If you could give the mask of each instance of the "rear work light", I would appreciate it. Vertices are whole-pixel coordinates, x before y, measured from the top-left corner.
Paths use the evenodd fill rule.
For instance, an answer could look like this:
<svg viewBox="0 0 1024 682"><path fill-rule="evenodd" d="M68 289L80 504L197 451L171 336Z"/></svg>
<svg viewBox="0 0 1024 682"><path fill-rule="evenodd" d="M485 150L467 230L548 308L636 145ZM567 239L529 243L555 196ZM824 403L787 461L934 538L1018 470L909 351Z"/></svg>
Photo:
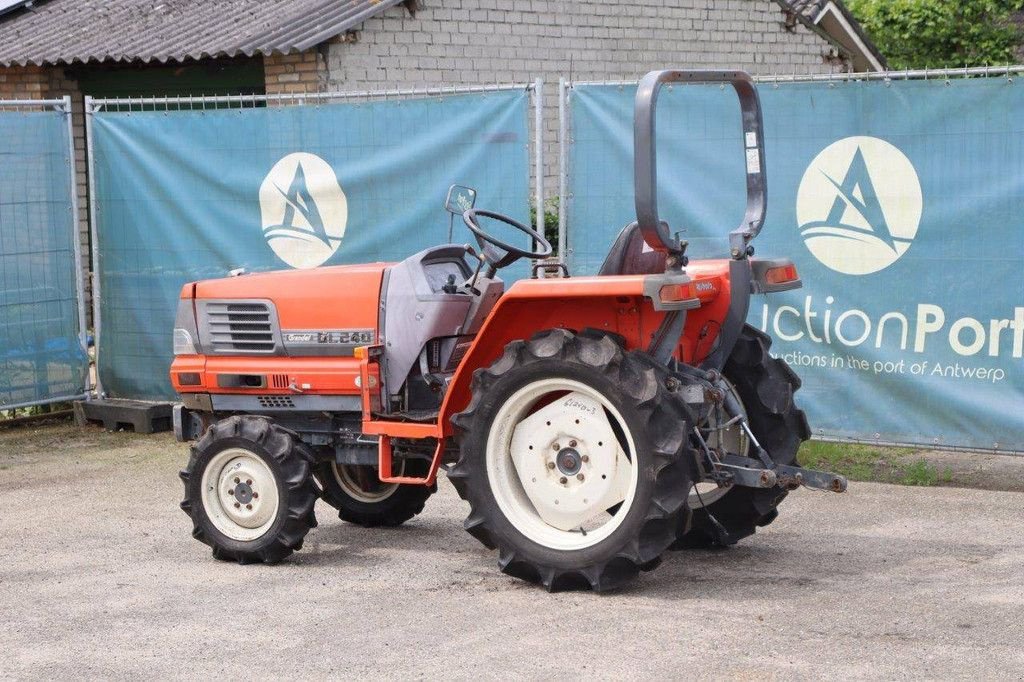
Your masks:
<svg viewBox="0 0 1024 682"><path fill-rule="evenodd" d="M783 266L775 267L768 269L765 274L765 281L769 284L776 285L795 281L799 278L795 265L788 264Z"/></svg>
<svg viewBox="0 0 1024 682"><path fill-rule="evenodd" d="M664 285L659 292L659 297L662 303L676 303L684 301L694 301L698 304L711 301L719 294L719 287L717 282L711 279L700 279L683 283Z"/></svg>
<svg viewBox="0 0 1024 682"><path fill-rule="evenodd" d="M802 284L796 266L788 259L751 259L752 275L752 293L763 294L779 292L801 288Z"/></svg>
<svg viewBox="0 0 1024 682"><path fill-rule="evenodd" d="M659 294L661 301L667 303L673 303L696 298L696 293L692 282L668 285L661 287Z"/></svg>

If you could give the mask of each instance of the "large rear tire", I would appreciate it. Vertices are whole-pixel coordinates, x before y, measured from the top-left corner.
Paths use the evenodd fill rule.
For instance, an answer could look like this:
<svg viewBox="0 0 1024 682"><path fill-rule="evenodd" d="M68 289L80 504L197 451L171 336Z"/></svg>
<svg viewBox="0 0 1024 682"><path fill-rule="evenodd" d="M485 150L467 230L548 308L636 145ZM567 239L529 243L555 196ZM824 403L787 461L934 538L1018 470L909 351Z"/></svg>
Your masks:
<svg viewBox="0 0 1024 682"><path fill-rule="evenodd" d="M365 527L396 527L411 519L423 510L428 497L436 491L436 486L386 484L379 481L377 467L339 464L333 461L326 461L318 466L317 477L323 489L322 496L325 502L338 510L339 516L344 521ZM429 472L430 462L420 459L408 459L399 461L397 475L424 477Z"/></svg>
<svg viewBox="0 0 1024 682"><path fill-rule="evenodd" d="M723 372L746 414L751 431L776 464L794 465L800 444L811 436L804 412L796 407L793 396L801 384L800 379L784 361L770 356L771 337L746 324L724 368ZM727 489L711 489L701 493L691 492L688 503L692 511L692 523L688 531L681 527L681 537L672 547L676 549L732 545L772 522L778 515L778 506L787 495L787 490L780 485L766 490L735 486ZM745 434L734 424L717 437L723 439L728 448L744 455L754 456ZM709 512L725 528L724 537L711 521Z"/></svg>
<svg viewBox="0 0 1024 682"><path fill-rule="evenodd" d="M242 563L276 563L301 548L304 537L315 524L314 505L320 493L312 477L313 454L308 447L288 432L267 419L249 416L233 416L214 423L192 448L188 466L179 474L185 486L185 496L180 506L193 521L193 537L211 547L215 558Z"/></svg>
<svg viewBox="0 0 1024 682"><path fill-rule="evenodd" d="M470 512L463 526L486 547L499 550L499 568L506 574L541 584L549 590L580 588L605 590L622 586L642 571L654 568L687 514L685 503L695 459L688 437L692 417L684 401L671 391L668 370L643 353L625 351L619 336L589 330L576 334L559 328L537 334L529 341L510 342L500 360L474 374L468 409L452 418L459 434L460 458L448 475L461 497L469 502Z"/></svg>

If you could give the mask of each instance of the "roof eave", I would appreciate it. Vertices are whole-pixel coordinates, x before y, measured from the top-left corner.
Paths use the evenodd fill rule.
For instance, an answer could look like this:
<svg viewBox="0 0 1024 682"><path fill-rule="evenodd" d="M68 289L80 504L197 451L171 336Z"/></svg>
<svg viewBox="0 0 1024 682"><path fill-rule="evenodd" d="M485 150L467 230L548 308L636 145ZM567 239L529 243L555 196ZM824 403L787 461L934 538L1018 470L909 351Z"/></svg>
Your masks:
<svg viewBox="0 0 1024 682"><path fill-rule="evenodd" d="M865 68L861 70L885 71L888 67L886 59L863 30L859 23L840 0L827 0L811 18L787 0L775 0L791 16L808 28L851 56L855 60L859 57ZM831 30L822 25L824 19L831 19L827 23L832 25Z"/></svg>
<svg viewBox="0 0 1024 682"><path fill-rule="evenodd" d="M828 0L814 19L814 23L820 26L848 49L855 50L860 53L868 64L876 71L885 71L888 67L886 60L864 31L860 24L844 5L833 0ZM821 24L829 18L833 18L847 39L845 41Z"/></svg>

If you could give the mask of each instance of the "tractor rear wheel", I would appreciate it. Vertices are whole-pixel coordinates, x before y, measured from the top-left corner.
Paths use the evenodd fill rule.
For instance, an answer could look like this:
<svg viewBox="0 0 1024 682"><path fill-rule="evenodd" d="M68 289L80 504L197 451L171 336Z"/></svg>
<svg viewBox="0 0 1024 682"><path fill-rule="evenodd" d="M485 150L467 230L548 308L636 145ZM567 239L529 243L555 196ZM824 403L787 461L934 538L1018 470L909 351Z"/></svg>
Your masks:
<svg viewBox="0 0 1024 682"><path fill-rule="evenodd" d="M470 406L452 419L459 432L460 457L447 475L471 509L464 528L488 548L499 550L499 568L507 574L544 585L549 590L580 588L603 590L620 587L643 570L654 569L687 512L685 505L695 458L687 436L692 422L687 404L671 391L668 370L643 353L625 351L619 336L588 330L577 334L561 329L539 332L529 342L513 341L490 367L474 373Z"/></svg>
<svg viewBox="0 0 1024 682"><path fill-rule="evenodd" d="M185 486L185 494L181 507L193 521L193 537L211 547L215 558L242 563L276 563L301 548L304 537L316 523L313 507L319 494L312 475L314 456L310 449L288 432L265 418L246 416L233 416L214 423L193 447L188 465L180 474Z"/></svg>
<svg viewBox="0 0 1024 682"><path fill-rule="evenodd" d="M380 482L377 467L339 464L333 460L320 463L317 472L317 477L323 489L322 498L339 512L339 516L342 520L365 527L395 527L411 519L423 510L427 499L436 490L436 486L389 484ZM396 460L396 475L424 477L429 472L430 462L420 459Z"/></svg>
<svg viewBox="0 0 1024 682"><path fill-rule="evenodd" d="M794 464L801 443L811 436L804 412L796 407L793 396L801 384L800 379L783 360L770 357L771 338L747 324L723 370L723 374L746 415L751 431L775 463L789 465ZM731 545L774 521L778 514L777 507L787 495L787 490L781 486L765 489L738 487L717 488L713 485L702 483L695 486L689 497L688 505L692 511L692 523L689 529L681 528L682 534L672 549ZM742 455L755 456L748 438L737 424L720 431L712 430L708 438L709 445ZM727 534L724 538L711 521L709 513L723 526Z"/></svg>

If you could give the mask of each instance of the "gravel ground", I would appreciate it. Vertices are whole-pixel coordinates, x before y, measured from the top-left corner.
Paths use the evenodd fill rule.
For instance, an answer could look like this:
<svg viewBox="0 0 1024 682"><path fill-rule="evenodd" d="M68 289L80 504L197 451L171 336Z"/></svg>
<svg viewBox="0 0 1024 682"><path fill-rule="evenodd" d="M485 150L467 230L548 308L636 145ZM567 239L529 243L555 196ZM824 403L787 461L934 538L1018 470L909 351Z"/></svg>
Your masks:
<svg viewBox="0 0 1024 682"><path fill-rule="evenodd" d="M320 503L320 526L308 536L304 550L278 567L221 564L189 536L190 522L177 507L182 487L176 475L187 450L166 435L146 437L59 425L0 432L0 676L16 678L92 677L123 678L267 677L628 678L1021 678L1024 667L1024 541L1021 518L1024 494L947 488L912 488L860 483L843 496L801 491L790 496L777 523L728 551L675 553L626 591L613 594L550 593L499 574L495 558L460 529L465 507L445 480L422 516L399 530L364 530L342 523Z"/></svg>

